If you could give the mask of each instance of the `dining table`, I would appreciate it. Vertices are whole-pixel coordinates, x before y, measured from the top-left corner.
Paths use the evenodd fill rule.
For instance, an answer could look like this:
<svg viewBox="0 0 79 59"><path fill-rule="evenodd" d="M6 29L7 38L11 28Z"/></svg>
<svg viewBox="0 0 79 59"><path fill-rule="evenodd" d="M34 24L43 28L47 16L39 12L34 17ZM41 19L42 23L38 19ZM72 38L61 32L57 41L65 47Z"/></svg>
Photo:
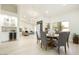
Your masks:
<svg viewBox="0 0 79 59"><path fill-rule="evenodd" d="M59 36L59 34L50 35L46 34L46 37L50 39L48 40L57 39Z"/></svg>
<svg viewBox="0 0 79 59"><path fill-rule="evenodd" d="M50 42L51 40L51 43L49 43L49 47L50 46L56 47L55 42L56 41L58 40L59 34L49 35L47 33L46 37L47 37Z"/></svg>

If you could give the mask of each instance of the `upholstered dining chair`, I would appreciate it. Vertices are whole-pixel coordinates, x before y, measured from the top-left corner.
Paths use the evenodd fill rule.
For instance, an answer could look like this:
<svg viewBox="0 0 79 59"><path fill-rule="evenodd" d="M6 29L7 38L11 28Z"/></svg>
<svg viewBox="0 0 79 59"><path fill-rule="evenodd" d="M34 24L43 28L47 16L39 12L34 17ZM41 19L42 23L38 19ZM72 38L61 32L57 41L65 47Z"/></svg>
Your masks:
<svg viewBox="0 0 79 59"><path fill-rule="evenodd" d="M45 46L44 47L47 51L48 44L52 41L48 40L48 39L46 35L46 32L42 32L42 36L41 39L42 37L41 42L41 46Z"/></svg>
<svg viewBox="0 0 79 59"><path fill-rule="evenodd" d="M66 32L68 33L67 38L67 45L69 49L69 38L70 32Z"/></svg>
<svg viewBox="0 0 79 59"><path fill-rule="evenodd" d="M38 23L35 25L37 25L36 30L37 42L37 43L41 40L41 36L43 31L43 21L41 20L36 22Z"/></svg>
<svg viewBox="0 0 79 59"><path fill-rule="evenodd" d="M67 32L60 32L59 35L57 44L58 50L59 55L60 53L60 47L63 46L64 46L65 50L65 54L66 52L66 44L68 41L69 33Z"/></svg>
<svg viewBox="0 0 79 59"><path fill-rule="evenodd" d="M41 38L40 35L41 34L37 32L39 31L36 31L37 41L37 43L40 42Z"/></svg>

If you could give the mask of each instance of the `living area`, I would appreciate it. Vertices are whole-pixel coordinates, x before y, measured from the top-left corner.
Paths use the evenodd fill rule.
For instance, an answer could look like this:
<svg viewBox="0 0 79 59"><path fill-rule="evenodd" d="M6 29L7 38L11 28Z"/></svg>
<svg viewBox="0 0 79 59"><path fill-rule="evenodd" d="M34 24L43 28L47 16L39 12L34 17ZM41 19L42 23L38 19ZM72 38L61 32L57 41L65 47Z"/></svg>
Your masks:
<svg viewBox="0 0 79 59"><path fill-rule="evenodd" d="M0 54L7 54L8 55L8 54L26 54L26 55L40 55L40 54L42 55L43 54L43 55L59 55L57 48L58 48L57 46L54 45L54 46L52 44L56 44L54 43L55 40L53 42L51 41L51 43L53 43L51 44L54 47L48 46L48 47L45 46L48 44L46 42L50 41L50 40L53 40L53 38L51 38L55 36L54 34L58 34L56 36L60 37L60 32L63 32L66 31L69 32L70 34L67 36L68 38L67 39L68 39L69 46L68 45L66 45L67 47L66 47L66 50L64 51L64 48L62 46L59 51L60 51L60 54L63 55L65 54L65 55L73 55L74 53L76 55L79 54L78 48L79 49L79 44L78 43L79 43L79 31L78 32L79 28L78 28L78 25L79 25L79 20L78 19L79 19L79 5L78 4L75 4L75 5L74 4L67 4L67 5L63 5L63 4L45 4L43 5L43 4L36 4L34 5L34 4L13 4L11 5L11 4L2 4L2 5L0 5L0 9L1 11L0 11L0 28L1 30L0 30L1 32L0 32L0 37L1 39L0 39ZM45 35L50 36L50 37L47 37L51 39L48 39L48 41L46 41L47 38L46 37ZM64 40L61 40L61 45L64 41L66 39L64 38ZM58 42L58 38L57 38L56 43ZM61 39L63 38L63 35L61 36ZM45 32L47 34L43 35L44 33ZM42 23L42 25L37 25ZM43 39L45 39L45 41L42 41ZM38 32L38 35L37 35L37 32ZM41 39L38 38L41 37ZM67 42L64 43L67 44ZM41 23L40 21L42 21ZM44 45L43 43L45 43ZM43 44L42 46L41 44ZM47 48L47 50L45 50ZM43 42L43 43L40 43ZM37 24L37 23L39 23ZM40 32L40 31L42 31ZM39 34L41 34L39 35ZM11 35L9 36L9 35ZM9 39L11 39L9 40ZM43 36L42 36L43 35ZM65 35L66 36L66 35ZM68 37L69 36L69 37ZM66 53L65 53L66 52Z"/></svg>

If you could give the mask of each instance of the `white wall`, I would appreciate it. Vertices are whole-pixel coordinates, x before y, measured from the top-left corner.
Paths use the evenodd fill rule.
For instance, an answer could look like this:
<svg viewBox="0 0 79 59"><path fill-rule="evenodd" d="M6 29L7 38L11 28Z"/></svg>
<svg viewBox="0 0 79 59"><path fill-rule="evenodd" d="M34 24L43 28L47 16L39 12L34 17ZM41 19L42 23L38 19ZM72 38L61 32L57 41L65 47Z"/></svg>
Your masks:
<svg viewBox="0 0 79 59"><path fill-rule="evenodd" d="M0 7L0 14L4 14L12 16L18 17L18 16L17 12L14 13L11 9L10 11L5 9L4 11L4 7L3 9L1 4ZM8 41L9 39L9 32L0 32L0 42L4 41ZM12 8L11 5L10 7ZM6 7L6 6L5 5L5 7ZM8 6L7 5L7 7L8 7ZM2 9L1 10L1 8L2 8ZM19 29L18 28L18 30L19 30Z"/></svg>
<svg viewBox="0 0 79 59"><path fill-rule="evenodd" d="M1 4L0 6L0 14L1 12Z"/></svg>
<svg viewBox="0 0 79 59"><path fill-rule="evenodd" d="M51 20L50 18L47 19L43 19L43 23L44 22L43 26L45 29L46 23L50 23L51 25L50 25L52 29L52 25L52 24L56 22L63 21L68 21L69 22L69 26L70 32L71 33L70 36L70 40L72 40L73 34L74 33L75 33L79 34L79 11L77 10L75 10L68 13L65 13L62 15L57 16L57 18L53 18L53 15Z"/></svg>
<svg viewBox="0 0 79 59"><path fill-rule="evenodd" d="M69 21L70 23L70 27L71 37L73 33L75 33L79 34L79 27L78 29L79 21L79 10L78 12L79 8L79 5L65 5L67 6L59 5L48 5L50 6L46 5L34 5L36 6L30 5L21 5L22 8L20 8L20 13L22 17L25 16L26 16L26 19L20 19L22 20L26 20L27 22L31 22L27 19L31 19L31 17L29 16L33 16L28 14L30 13L28 13L30 9L31 10L37 12L38 13L37 17L38 16L36 21L41 19L42 20L44 21L44 28L46 24L47 23L51 23L51 27L54 22L63 21ZM45 11L48 11L48 13L45 13ZM27 25L27 24L26 23L26 25ZM23 26L24 26L24 25L23 24ZM30 25L29 24L29 26L30 26Z"/></svg>
<svg viewBox="0 0 79 59"><path fill-rule="evenodd" d="M4 42L9 40L9 32L0 32L0 42Z"/></svg>
<svg viewBox="0 0 79 59"><path fill-rule="evenodd" d="M69 25L71 36L70 34L70 38L72 41L72 37L73 33L75 33L79 34L79 26L78 28L79 24L79 11L76 11L75 9L75 11L65 14L61 16L60 17L50 21L53 22L64 21L68 21L70 26Z"/></svg>
<svg viewBox="0 0 79 59"><path fill-rule="evenodd" d="M1 5L2 7L1 8L2 10L10 12L18 14L17 13L17 5L11 4L3 4Z"/></svg>
<svg viewBox="0 0 79 59"><path fill-rule="evenodd" d="M1 15L1 4L0 6L0 13ZM1 32L1 28L0 26L0 30ZM0 17L1 17L2 16L0 16Z"/></svg>
<svg viewBox="0 0 79 59"><path fill-rule="evenodd" d="M56 21L69 21L70 25L69 23L70 27L70 31L73 33L75 33L79 34L79 27L78 29L79 21L79 11L74 11L76 12L73 12L66 14L55 20Z"/></svg>

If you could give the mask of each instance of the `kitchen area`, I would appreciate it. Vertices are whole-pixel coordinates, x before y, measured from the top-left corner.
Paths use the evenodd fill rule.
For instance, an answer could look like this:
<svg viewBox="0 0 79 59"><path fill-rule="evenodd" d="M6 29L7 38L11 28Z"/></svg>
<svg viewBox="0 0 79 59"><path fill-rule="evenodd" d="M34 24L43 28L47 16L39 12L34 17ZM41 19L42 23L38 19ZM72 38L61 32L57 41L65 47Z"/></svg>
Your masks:
<svg viewBox="0 0 79 59"><path fill-rule="evenodd" d="M16 39L16 38L17 33L16 35L17 28L17 19L18 21L17 13L17 9L16 5L0 5L0 42L5 42L11 40ZM13 33L15 34L12 34Z"/></svg>

